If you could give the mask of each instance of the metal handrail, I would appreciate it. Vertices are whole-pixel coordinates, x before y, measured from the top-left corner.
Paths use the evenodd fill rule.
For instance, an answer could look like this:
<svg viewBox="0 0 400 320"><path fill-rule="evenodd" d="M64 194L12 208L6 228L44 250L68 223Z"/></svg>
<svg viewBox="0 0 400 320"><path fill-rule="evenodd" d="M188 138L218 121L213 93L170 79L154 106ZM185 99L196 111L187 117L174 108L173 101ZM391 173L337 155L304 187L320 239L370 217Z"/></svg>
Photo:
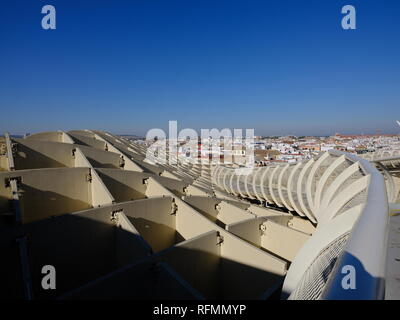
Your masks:
<svg viewBox="0 0 400 320"><path fill-rule="evenodd" d="M370 175L367 201L351 233L347 243L332 272L332 275L329 280L322 295L322 299L346 299L344 300L353 299L361 300L374 299L383 299L385 290L385 272L389 218L389 210L384 179L377 169L367 161L351 155L345 155L350 159L354 161L358 161L365 173ZM354 287L351 285L353 280Z"/></svg>
<svg viewBox="0 0 400 320"><path fill-rule="evenodd" d="M339 157L342 156L354 163L357 163L364 175L368 177L368 181L366 189L367 195L366 201L356 222L352 227L349 238L342 253L339 256L328 282L324 288L322 294L322 299L383 299L384 295L385 281L385 270L389 212L388 201L385 181L383 176L376 167L366 160L351 154L334 150L330 150L329 154ZM228 170L228 174L234 174L234 169L221 166L218 171L225 175L224 171ZM351 283L350 287L343 282L351 281L352 271L354 274L355 287L353 288ZM304 205L300 203L304 212L309 219L313 218L312 213L305 210ZM255 190L254 186L248 188L244 188L240 193L246 194L248 189ZM228 192L232 191L223 185L219 185ZM266 200L266 193L260 197ZM246 182L254 179L245 179ZM218 185L220 181L216 181ZM329 224L329 220L325 223Z"/></svg>

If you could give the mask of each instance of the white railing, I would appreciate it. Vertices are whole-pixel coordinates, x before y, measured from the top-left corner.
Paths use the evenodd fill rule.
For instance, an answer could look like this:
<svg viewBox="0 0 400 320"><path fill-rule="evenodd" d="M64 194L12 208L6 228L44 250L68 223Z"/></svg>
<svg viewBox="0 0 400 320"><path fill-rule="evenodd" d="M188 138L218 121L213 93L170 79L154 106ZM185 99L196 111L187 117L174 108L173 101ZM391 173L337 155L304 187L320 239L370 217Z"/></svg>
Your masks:
<svg viewBox="0 0 400 320"><path fill-rule="evenodd" d="M255 168L234 168L220 165L213 168L212 179L216 189L220 188L231 194L244 198L256 199L263 203L271 204L296 213L317 225L317 231L296 257L289 270L284 287L287 297L301 284L305 284L302 278L311 264L317 261L323 251L334 241L347 232L351 234L337 258L334 269L325 280L330 280L322 288L319 298L330 299L382 299L384 290L384 278L386 246L388 227L388 202L384 177L377 169L366 160L347 153L336 151L328 151L315 158L292 165L287 164ZM354 270L356 287L347 289L346 285L342 285L346 275L345 270Z"/></svg>

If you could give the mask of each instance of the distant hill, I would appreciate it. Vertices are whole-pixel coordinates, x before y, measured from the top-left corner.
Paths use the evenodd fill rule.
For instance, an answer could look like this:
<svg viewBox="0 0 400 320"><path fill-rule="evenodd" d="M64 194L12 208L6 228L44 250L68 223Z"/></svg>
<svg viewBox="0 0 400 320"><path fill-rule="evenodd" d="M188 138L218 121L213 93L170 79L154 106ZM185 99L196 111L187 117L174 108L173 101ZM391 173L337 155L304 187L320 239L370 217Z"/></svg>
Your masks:
<svg viewBox="0 0 400 320"><path fill-rule="evenodd" d="M142 140L145 138L143 136L133 135L123 134L125 135L118 135L118 136L129 139Z"/></svg>

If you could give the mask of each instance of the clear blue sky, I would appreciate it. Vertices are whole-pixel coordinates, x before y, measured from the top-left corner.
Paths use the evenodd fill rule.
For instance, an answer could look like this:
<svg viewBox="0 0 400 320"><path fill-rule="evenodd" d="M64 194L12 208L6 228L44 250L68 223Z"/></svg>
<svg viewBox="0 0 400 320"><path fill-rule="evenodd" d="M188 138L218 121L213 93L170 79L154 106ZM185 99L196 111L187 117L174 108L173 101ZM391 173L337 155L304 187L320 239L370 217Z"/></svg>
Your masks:
<svg viewBox="0 0 400 320"><path fill-rule="evenodd" d="M15 134L49 130L83 128L101 129L116 133L144 134L153 127L167 128L168 120L178 120L178 128L254 128L259 135L357 133L374 133L378 130L389 133L400 133L400 128L395 121L400 119L400 0L263 0L257 1L209 0L125 0L102 1L52 0L41 1L2 0L0 7L0 133L7 131ZM341 27L341 7L348 3L357 8L357 30L344 31ZM57 30L49 31L41 29L41 7L46 4L53 4L57 11Z"/></svg>

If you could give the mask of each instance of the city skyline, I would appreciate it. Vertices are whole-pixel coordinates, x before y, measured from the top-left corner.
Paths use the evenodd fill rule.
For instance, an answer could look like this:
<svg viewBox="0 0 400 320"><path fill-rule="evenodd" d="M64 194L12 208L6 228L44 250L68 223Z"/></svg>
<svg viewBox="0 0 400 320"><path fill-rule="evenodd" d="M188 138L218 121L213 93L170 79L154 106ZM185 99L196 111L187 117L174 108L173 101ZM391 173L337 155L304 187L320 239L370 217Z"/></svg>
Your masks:
<svg viewBox="0 0 400 320"><path fill-rule="evenodd" d="M386 131L382 130L378 130L375 132L336 132L329 134L288 134L290 133L277 135L271 134L265 135L259 134L255 130L255 137L287 137L291 136L298 137L330 137L335 135L352 136L378 136L393 135L395 136L400 135L400 129L396 130L396 129L392 130L388 130ZM113 134L120 136L130 136L145 137L145 135L141 135L136 133L122 132L123 133L117 132L110 132ZM200 133L200 130L195 130L199 133Z"/></svg>
<svg viewBox="0 0 400 320"><path fill-rule="evenodd" d="M277 134L269 133L271 134L262 134L255 130L255 137L283 137L287 136L302 137L328 137L333 136L337 134L347 136L375 136L396 135L400 135L400 129L396 129L395 125L393 129L385 130L381 130L377 129L374 133L373 131L359 132L350 131L340 132L336 131L331 133L321 134L304 134L300 133L296 134L289 133ZM139 138L144 138L148 130L142 134L134 131L130 132L119 132L114 130L109 132L118 136L135 136ZM27 134L37 133L36 131L26 132L23 131L19 132L10 131L10 136L16 136L21 137ZM77 129L75 128L67 128L62 131L67 131ZM201 129L194 129L200 134ZM220 127L215 129L225 129ZM92 127L87 130L93 129Z"/></svg>

